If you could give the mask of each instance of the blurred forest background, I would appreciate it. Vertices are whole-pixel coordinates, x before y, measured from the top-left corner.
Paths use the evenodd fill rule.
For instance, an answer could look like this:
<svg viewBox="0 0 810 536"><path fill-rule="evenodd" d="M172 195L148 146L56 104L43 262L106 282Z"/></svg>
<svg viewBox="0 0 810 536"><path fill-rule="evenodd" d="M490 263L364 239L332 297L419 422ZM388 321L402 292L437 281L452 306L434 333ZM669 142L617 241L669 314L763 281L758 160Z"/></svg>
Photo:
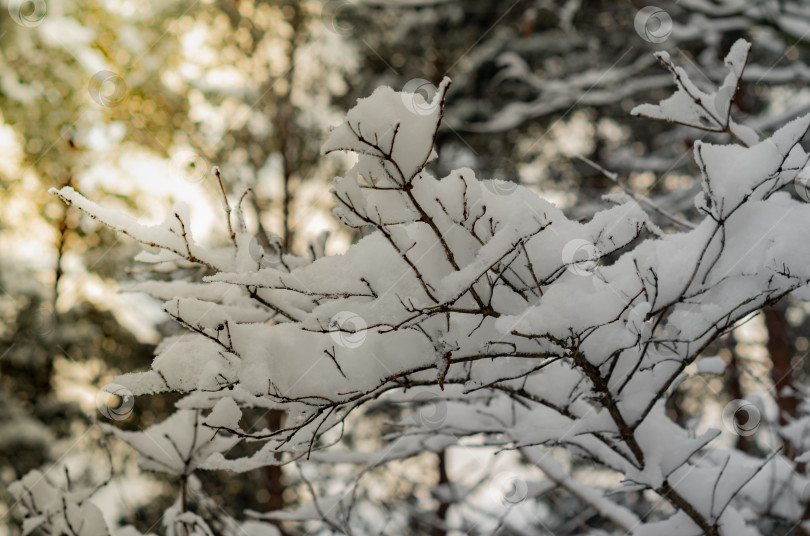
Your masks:
<svg viewBox="0 0 810 536"><path fill-rule="evenodd" d="M481 178L496 177L529 186L579 218L599 210L601 194L629 190L654 199L675 214L693 210L697 174L689 149L696 139L723 140L722 135L632 118L631 107L670 95L674 82L651 52L667 49L698 83L717 85L725 74L722 59L736 38L751 40L754 50L735 104L735 115L761 132L771 132L789 118L810 111L810 4L803 1L681 0L642 13L643 1L517 0L262 1L258 0L5 0L0 15L0 468L0 490L33 468L71 466L71 478L96 481L115 467L113 482L96 500L112 522L126 517L145 533L154 527L173 494L169 483L133 470L134 456L125 446L107 441L93 424L99 392L120 371L147 368L160 335L177 331L155 302L141 295L122 293L118 281L139 280L139 271L126 268L140 247L47 195L47 188L72 185L89 197L125 208L146 222L158 222L176 200L192 206L193 233L206 242L226 241L213 166L221 168L229 196L247 187L248 225L269 245L305 255L309 242L329 231L328 253L339 253L358 237L347 234L331 216L330 180L345 163L318 155L327 131L355 101L382 84L431 93L444 75L453 78L435 174L461 166L473 167ZM730 398L754 400L763 418L781 423L797 410L795 394L808 381L810 337L806 305L787 301L754 318L710 350L730 363L725 378L681 384L676 417L683 423L712 412L716 419ZM383 505L394 497L447 510L447 495L424 493L458 474L477 471L477 455L449 452L380 468L368 490ZM271 467L240 478L206 474L223 513L272 510L295 503L309 492L296 471ZM588 518L588 509L551 485L546 493L559 518L554 534L574 533ZM373 443L383 434L397 407L379 406L343 438L349 446ZM143 428L166 417L174 401L170 396L137 401L122 427ZM0 491L0 514L7 534L20 533L9 496ZM739 435L728 439L753 452L773 438ZM619 175L617 182L575 156L580 155ZM256 414L257 427L275 416Z"/></svg>

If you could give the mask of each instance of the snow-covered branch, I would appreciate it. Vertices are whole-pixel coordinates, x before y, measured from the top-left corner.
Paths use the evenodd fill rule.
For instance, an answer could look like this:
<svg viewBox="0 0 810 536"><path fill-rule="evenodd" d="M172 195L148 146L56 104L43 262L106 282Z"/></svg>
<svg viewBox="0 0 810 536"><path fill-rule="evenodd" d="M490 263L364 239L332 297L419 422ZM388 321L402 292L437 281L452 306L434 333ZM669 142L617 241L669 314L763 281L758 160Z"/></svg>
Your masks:
<svg viewBox="0 0 810 536"><path fill-rule="evenodd" d="M751 48L742 40L733 46L726 62L730 73L716 94L703 93L662 53L659 58L676 78L677 93L659 105L637 107L640 115L733 135L739 145L694 144L704 192L695 200L702 217L685 223L683 232L662 233L637 201L628 199L596 213L588 222L575 221L525 187L506 190L464 168L436 178L429 169L450 83L446 78L432 100L383 86L357 104L324 143L323 152L348 151L358 154L358 162L332 185L336 216L347 226L370 231L343 255L302 258L284 254L271 264L244 228L227 228L233 244L217 249L204 248L191 238L184 210L176 209L163 225L150 228L93 204L68 187L56 192L61 198L142 243L170 252L142 257L157 263L175 260L205 265L214 272L201 282L145 283L136 288L167 300L164 309L187 332L160 345L151 371L127 374L116 380L138 395L170 390L185 393L174 419L141 434L115 432L142 453L146 467L188 477L194 468L245 470L307 458L328 459L324 435L359 408L387 394L428 392L445 404L441 423L417 418L403 427L402 441L369 466L444 448L467 436L485 436L488 446L521 450L549 476L620 527L636 534L755 534L744 512L764 503L767 486L754 486L780 458L754 459L733 450L723 457L712 446L716 430L695 434L672 421L665 402L706 347L754 311L805 288L810 280L810 249L805 246L810 207L790 194L789 186L806 170L809 157L800 144L810 125L810 114L793 120L762 141L750 128L734 123L728 112ZM626 490L650 490L676 509L666 520L647 523L603 493L586 486L537 455L541 448L564 449L622 477ZM281 428L252 431L239 426L243 408L283 409L287 417ZM227 458L227 450L240 439L264 444L243 458ZM799 495L783 495L784 511L799 512ZM789 478L806 483L806 476L795 473Z"/></svg>

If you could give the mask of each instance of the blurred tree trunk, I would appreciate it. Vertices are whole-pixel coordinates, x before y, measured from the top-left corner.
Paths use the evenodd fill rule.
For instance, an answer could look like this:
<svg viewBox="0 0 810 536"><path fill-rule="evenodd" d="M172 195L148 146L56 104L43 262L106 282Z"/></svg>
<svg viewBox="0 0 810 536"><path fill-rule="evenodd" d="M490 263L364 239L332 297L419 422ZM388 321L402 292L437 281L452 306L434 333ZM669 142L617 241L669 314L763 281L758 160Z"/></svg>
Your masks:
<svg viewBox="0 0 810 536"><path fill-rule="evenodd" d="M796 417L800 400L797 395L792 364L793 346L785 315L787 303L785 299L778 303L763 309L765 324L768 334L767 348L772 362L771 375L773 383L774 394L779 410L778 422L780 426L788 424ZM784 453L788 458L793 459L799 454L789 441L784 440Z"/></svg>
<svg viewBox="0 0 810 536"><path fill-rule="evenodd" d="M283 500L284 485L282 481L283 477L281 466L274 466L266 467L267 485L267 490L269 493L269 498L267 504L268 511L279 510L284 509L284 498ZM270 430L278 430L283 426L284 422L285 412L278 410L272 410L268 413L267 420L268 426ZM281 460L280 453L275 455L276 460Z"/></svg>
<svg viewBox="0 0 810 536"><path fill-rule="evenodd" d="M775 398L779 409L778 421L780 426L788 424L797 416L800 402L800 396L795 386L795 380L792 362L794 344L785 316L788 301L784 299L779 302L763 309L766 328L768 332L767 348L769 352L772 364L771 373ZM788 440L783 438L784 455L793 461L800 453ZM795 532L796 536L810 536L809 532L800 525ZM810 518L810 502L807 502L802 519L806 521ZM802 474L805 470L805 464L797 464L796 471Z"/></svg>
<svg viewBox="0 0 810 536"><path fill-rule="evenodd" d="M291 206L295 192L292 185L295 172L301 165L297 139L295 130L296 122L294 106L292 100L294 77L295 57L301 36L301 27L303 20L303 15L299 6L294 2L289 5L293 11L290 20L292 32L289 42L288 55L289 67L284 74L285 87L278 101L278 110L277 125L279 136L279 143L283 166L283 224L282 243L284 252L288 252L292 249L294 231L291 224Z"/></svg>
<svg viewBox="0 0 810 536"><path fill-rule="evenodd" d="M284 5L292 10L289 21L292 31L289 41L287 53L289 66L283 76L285 84L277 100L277 108L276 127L278 131L278 142L282 159L283 173L283 189L282 212L283 216L282 253L288 253L292 250L294 231L291 222L291 207L295 191L292 184L296 171L301 165L297 139L295 110L292 101L294 78L295 57L301 36L300 30L303 22L303 14L299 5L293 1ZM269 466L267 470L269 499L267 505L268 511L284 509L283 491L284 493L283 473L280 466ZM267 417L269 430L282 429L286 414L280 410L271 410ZM276 454L275 459L280 460L282 455ZM273 98L272 92L268 92L269 98ZM281 529L280 523L275 524Z"/></svg>
<svg viewBox="0 0 810 536"><path fill-rule="evenodd" d="M450 506L450 501L443 501L441 493L439 496L439 506L437 510L437 517L440 525L433 528L430 536L446 536L447 533L445 529L447 513ZM442 450L437 454L438 460L438 487L446 488L441 492L446 493L450 490L446 489L450 482L447 471L446 458L446 450Z"/></svg>
<svg viewBox="0 0 810 536"><path fill-rule="evenodd" d="M728 394L733 399L741 400L745 398L745 394L740 381L741 375L741 369L740 358L736 350L737 342L733 330L725 340L727 348L730 353L730 359L727 369L726 367L725 383ZM746 453L753 454L754 450L754 445L750 439L744 435L738 435L737 439L736 448Z"/></svg>

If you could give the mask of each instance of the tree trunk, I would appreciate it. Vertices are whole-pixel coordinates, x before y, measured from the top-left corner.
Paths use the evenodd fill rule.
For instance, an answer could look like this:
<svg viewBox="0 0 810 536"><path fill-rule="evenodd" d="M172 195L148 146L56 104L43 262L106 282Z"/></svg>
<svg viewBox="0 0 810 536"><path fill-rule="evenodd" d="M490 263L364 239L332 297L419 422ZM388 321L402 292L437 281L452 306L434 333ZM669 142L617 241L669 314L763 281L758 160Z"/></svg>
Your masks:
<svg viewBox="0 0 810 536"><path fill-rule="evenodd" d="M736 351L736 346L737 342L733 332L731 332L726 339L726 345L731 357L729 364L726 370L725 381L726 389L732 399L742 400L745 396L740 380L741 376L741 369L740 358ZM744 435L738 435L736 448L746 453L750 454L754 454L754 445L750 439Z"/></svg>
<svg viewBox="0 0 810 536"><path fill-rule="evenodd" d="M447 512L449 511L450 501L445 502L439 498L439 506L437 510L437 515L440 525L433 528L431 532L431 536L446 536L447 533L445 529ZM446 457L446 450L442 450L437 454L438 460L438 486L446 487L450 482L447 472Z"/></svg>
<svg viewBox="0 0 810 536"><path fill-rule="evenodd" d="M785 316L787 305L787 300L782 300L777 303L763 309L766 328L768 332L767 348L769 352L772 364L771 373L775 398L779 409L779 425L786 425L798 416L798 408L801 401L795 387L795 379L792 363L793 353L793 342ZM792 460L800 453L787 439L783 439L784 455ZM795 536L810 536L809 532L800 525L796 527ZM810 502L805 507L802 518L805 522L810 519ZM802 474L805 470L805 464L797 464L796 471Z"/></svg>
<svg viewBox="0 0 810 536"><path fill-rule="evenodd" d="M793 347L785 315L786 301L784 300L776 304L763 309L765 323L768 333L768 339L767 346L772 364L771 375L774 387L774 394L779 410L778 425L785 425L791 422L797 415L798 406L800 401L796 392L792 363L793 353ZM784 444L784 454L792 460L797 454L796 449L785 439Z"/></svg>
<svg viewBox="0 0 810 536"><path fill-rule="evenodd" d="M281 466L274 465L265 467L267 483L267 490L269 493L269 498L267 502L267 511L280 510L284 508L284 503L283 494L285 487L283 481L283 474ZM269 430L278 430L283 426L284 422L285 412L280 410L270 410L267 416L267 422ZM275 458L281 460L281 455L276 453Z"/></svg>

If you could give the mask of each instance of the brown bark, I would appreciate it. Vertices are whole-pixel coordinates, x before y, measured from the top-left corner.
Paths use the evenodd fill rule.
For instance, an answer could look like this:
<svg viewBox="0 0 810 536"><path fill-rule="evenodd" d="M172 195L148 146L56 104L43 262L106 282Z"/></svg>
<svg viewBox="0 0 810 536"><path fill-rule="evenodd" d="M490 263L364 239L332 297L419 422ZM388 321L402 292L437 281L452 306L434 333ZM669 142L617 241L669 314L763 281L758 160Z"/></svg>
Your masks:
<svg viewBox="0 0 810 536"><path fill-rule="evenodd" d="M284 508L283 491L284 493L283 473L281 467L274 465L266 468L267 490L269 493L269 498L267 502L267 511L280 510ZM282 428L285 414L282 410L270 410L267 416L267 422L269 430L277 430ZM280 459L280 454L276 454L276 460Z"/></svg>
<svg viewBox="0 0 810 536"><path fill-rule="evenodd" d="M731 398L737 400L741 400L745 398L745 394L740 381L741 373L740 358L736 351L736 346L737 342L732 331L726 339L726 344L731 356L730 361L726 370L725 381L726 390ZM736 446L737 449L750 454L755 450L753 442L746 436L742 435L738 435Z"/></svg>
<svg viewBox="0 0 810 536"><path fill-rule="evenodd" d="M293 231L291 223L291 207L294 194L292 183L295 172L300 164L297 151L295 147L296 141L294 107L291 99L293 90L295 55L300 37L300 28L303 22L303 14L300 7L294 2L290 4L294 14L290 20L292 31L288 51L290 66L284 75L286 86L284 93L277 100L278 112L277 119L278 141L283 164L283 190L282 211L283 215L282 252L287 253L291 251L293 242ZM284 492L283 474L280 466L271 466L266 468L270 496L267 506L269 511L284 509L283 490ZM280 410L271 410L268 415L268 427L272 430L279 430L283 425L286 414ZM280 460L282 455L276 454L276 459Z"/></svg>
<svg viewBox="0 0 810 536"><path fill-rule="evenodd" d="M445 502L439 499L439 506L437 510L437 515L440 525L433 528L431 532L431 536L446 536L447 533L445 529L446 516L450 506L450 502ZM446 456L446 450L442 450L437 454L438 460L438 486L445 486L450 483L450 481L447 473Z"/></svg>
<svg viewBox="0 0 810 536"><path fill-rule="evenodd" d="M779 425L786 425L798 416L798 409L801 401L795 387L795 375L792 364L792 359L794 354L792 340L788 324L785 318L786 299L763 309L766 328L768 332L768 339L767 346L772 364L771 373L775 398L779 409ZM784 453L786 457L793 459L800 453L787 439L783 439ZM796 527L796 536L810 536L809 532L800 525ZM806 521L810 519L810 502L805 507L802 520ZM796 471L802 474L805 470L805 464L797 464Z"/></svg>
<svg viewBox="0 0 810 536"><path fill-rule="evenodd" d="M794 372L792 367L793 347L788 325L785 316L786 303L783 301L763 309L765 324L768 334L767 346L772 364L771 372L774 394L779 410L778 425L785 425L789 423L797 416L799 400L795 386ZM784 445L784 454L792 460L799 453L786 439Z"/></svg>
<svg viewBox="0 0 810 536"><path fill-rule="evenodd" d="M291 222L291 206L295 192L293 188L293 181L296 171L301 165L295 128L295 113L292 96L294 77L295 56L301 36L301 26L303 22L303 16L300 6L293 2L290 5L294 11L290 21L293 33L290 39L288 52L290 65L284 75L286 86L284 93L278 99L278 109L277 124L279 145L283 166L283 198L282 202L283 222L282 245L284 252L290 252L292 247L294 231Z"/></svg>

